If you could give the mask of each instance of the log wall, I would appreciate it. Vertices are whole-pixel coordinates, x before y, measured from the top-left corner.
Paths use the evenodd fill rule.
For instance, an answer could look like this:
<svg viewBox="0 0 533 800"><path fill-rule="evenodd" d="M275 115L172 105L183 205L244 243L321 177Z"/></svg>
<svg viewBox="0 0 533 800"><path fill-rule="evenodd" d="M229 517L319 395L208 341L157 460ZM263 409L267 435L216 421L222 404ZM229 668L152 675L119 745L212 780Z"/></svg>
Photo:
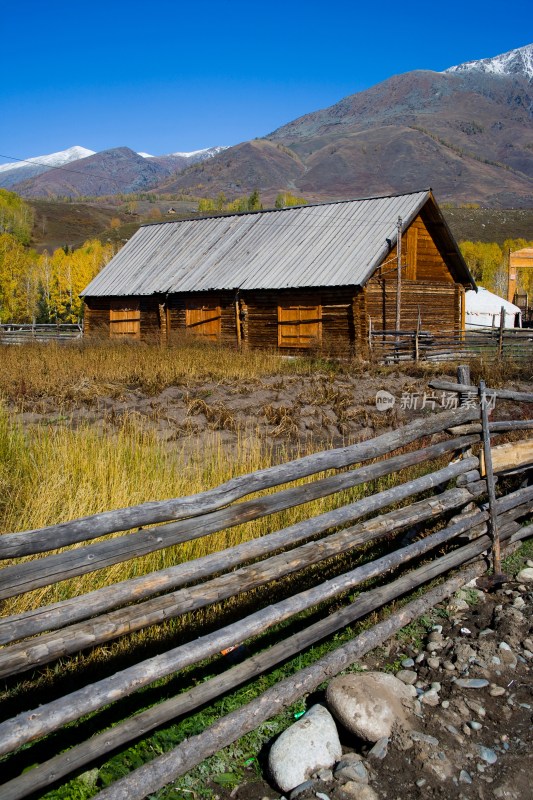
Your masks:
<svg viewBox="0 0 533 800"><path fill-rule="evenodd" d="M278 348L278 303L300 303L303 298L321 307L321 341L316 344L330 352L347 352L355 340L355 333L353 311L353 298L356 291L355 287L332 287L318 289L246 292L241 294L244 308L243 337L252 348Z"/></svg>
<svg viewBox="0 0 533 800"><path fill-rule="evenodd" d="M132 297L127 298L99 297L85 298L84 335L93 338L110 338L110 313L111 307L118 307L122 300L125 307L131 305L132 301L140 303L140 325L141 339L147 340L154 339L159 339L164 332L165 320L161 313L160 306L162 302L162 295L154 295L140 298Z"/></svg>
<svg viewBox="0 0 533 800"><path fill-rule="evenodd" d="M456 283L437 244L436 237L431 235L427 222L419 214L402 238L402 249L403 259L401 305L401 329L416 329L419 315L422 330L437 332L444 330L461 330L461 320L463 287ZM396 323L397 270L392 252L364 287L366 304L367 324L370 316L374 329L395 330Z"/></svg>

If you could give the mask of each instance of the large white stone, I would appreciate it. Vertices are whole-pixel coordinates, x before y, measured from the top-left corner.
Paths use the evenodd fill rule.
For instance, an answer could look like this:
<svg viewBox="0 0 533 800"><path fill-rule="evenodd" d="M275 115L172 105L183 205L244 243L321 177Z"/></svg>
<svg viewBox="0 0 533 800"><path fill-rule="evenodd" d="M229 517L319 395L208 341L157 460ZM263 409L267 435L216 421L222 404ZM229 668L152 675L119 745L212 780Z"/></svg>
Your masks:
<svg viewBox="0 0 533 800"><path fill-rule="evenodd" d="M374 743L382 738L390 737L395 722L407 727L407 719L412 707L412 699L410 688L391 674L378 672L369 672L336 677L330 683L326 694L328 705L333 714L347 729L361 738Z"/></svg>
<svg viewBox="0 0 533 800"><path fill-rule="evenodd" d="M533 568L528 567L521 570L516 577L518 581L522 583L529 582L533 581Z"/></svg>
<svg viewBox="0 0 533 800"><path fill-rule="evenodd" d="M269 768L273 778L282 791L287 792L307 780L310 775L323 768L330 768L342 757L342 750L334 719L325 707L317 704L313 706L307 713L279 736L272 746L269 755Z"/></svg>

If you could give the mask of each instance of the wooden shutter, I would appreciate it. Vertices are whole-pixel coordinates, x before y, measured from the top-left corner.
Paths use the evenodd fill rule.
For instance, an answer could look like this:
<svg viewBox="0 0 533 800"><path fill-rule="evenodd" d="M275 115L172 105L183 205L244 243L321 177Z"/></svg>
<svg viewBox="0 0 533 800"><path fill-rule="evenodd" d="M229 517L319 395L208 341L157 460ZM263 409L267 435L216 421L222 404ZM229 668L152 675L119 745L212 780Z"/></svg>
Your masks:
<svg viewBox="0 0 533 800"><path fill-rule="evenodd" d="M140 339L140 308L138 300L130 300L126 301L117 301L113 302L110 308L110 338L123 338Z"/></svg>
<svg viewBox="0 0 533 800"><path fill-rule="evenodd" d="M321 323L322 311L321 306L315 303L301 302L297 303L283 303L278 306L278 347L309 348L321 340Z"/></svg>
<svg viewBox="0 0 533 800"><path fill-rule="evenodd" d="M208 301L201 304L192 303L188 303L186 309L186 328L189 333L196 335L208 340L215 341L219 339L221 331L221 308L215 301L211 302Z"/></svg>

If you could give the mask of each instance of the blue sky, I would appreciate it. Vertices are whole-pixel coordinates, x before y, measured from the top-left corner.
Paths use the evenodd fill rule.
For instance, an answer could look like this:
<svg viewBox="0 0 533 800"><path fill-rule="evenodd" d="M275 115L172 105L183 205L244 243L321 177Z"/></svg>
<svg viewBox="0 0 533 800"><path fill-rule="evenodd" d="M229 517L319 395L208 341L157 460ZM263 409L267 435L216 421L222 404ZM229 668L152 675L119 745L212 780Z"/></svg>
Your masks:
<svg viewBox="0 0 533 800"><path fill-rule="evenodd" d="M1 17L0 155L23 158L61 150L75 144L98 150L125 145L154 154L193 150L217 144L232 144L263 135L305 113L322 108L398 73L416 69L440 70L463 61L492 56L533 41L533 15L529 2L461 2L400 4L396 2L322 2L294 0L286 4L232 1L190 3L162 0L153 3L119 0L94 0L86 4L53 0L27 0L23 3L3 3Z"/></svg>

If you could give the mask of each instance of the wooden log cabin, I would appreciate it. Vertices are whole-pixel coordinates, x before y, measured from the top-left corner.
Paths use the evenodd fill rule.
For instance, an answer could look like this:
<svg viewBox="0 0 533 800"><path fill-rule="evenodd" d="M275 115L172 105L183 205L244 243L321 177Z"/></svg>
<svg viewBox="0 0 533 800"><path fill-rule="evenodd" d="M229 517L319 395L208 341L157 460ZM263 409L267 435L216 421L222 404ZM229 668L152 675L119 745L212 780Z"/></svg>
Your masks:
<svg viewBox="0 0 533 800"><path fill-rule="evenodd" d="M173 336L184 333L227 345L274 348L290 353L319 347L331 352L365 352L369 329L394 330L396 319L398 222L401 218L401 329L414 330L419 319L425 331L460 330L464 327L464 290L476 286L430 190L404 194L144 225L82 293L85 301L85 337L172 341Z"/></svg>

